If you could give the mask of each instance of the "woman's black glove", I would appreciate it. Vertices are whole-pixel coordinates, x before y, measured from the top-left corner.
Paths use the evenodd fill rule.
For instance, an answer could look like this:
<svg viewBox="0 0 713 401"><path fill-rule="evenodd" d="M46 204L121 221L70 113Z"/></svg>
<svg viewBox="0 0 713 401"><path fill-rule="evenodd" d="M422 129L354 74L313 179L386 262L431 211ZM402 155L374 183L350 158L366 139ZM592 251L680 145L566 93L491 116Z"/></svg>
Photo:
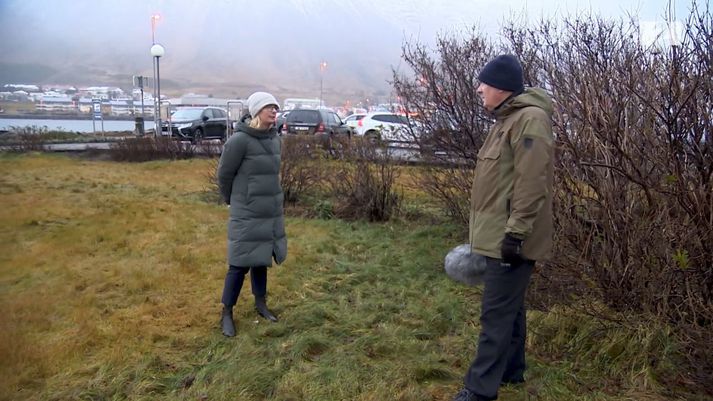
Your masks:
<svg viewBox="0 0 713 401"><path fill-rule="evenodd" d="M513 266L520 264L523 260L522 255L522 246L523 240L517 238L507 233L504 238L502 243L501 252L503 263L509 264Z"/></svg>

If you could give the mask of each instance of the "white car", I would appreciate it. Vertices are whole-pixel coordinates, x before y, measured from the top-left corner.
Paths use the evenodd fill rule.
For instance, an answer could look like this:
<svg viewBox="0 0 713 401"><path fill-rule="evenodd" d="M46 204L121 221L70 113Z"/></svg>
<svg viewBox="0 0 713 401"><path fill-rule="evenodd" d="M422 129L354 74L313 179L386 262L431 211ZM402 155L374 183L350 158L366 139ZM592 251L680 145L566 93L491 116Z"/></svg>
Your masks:
<svg viewBox="0 0 713 401"><path fill-rule="evenodd" d="M356 134L372 137L388 141L400 141L405 142L409 141L409 126L407 117L405 115L387 112L373 112L367 114L362 118L357 121Z"/></svg>
<svg viewBox="0 0 713 401"><path fill-rule="evenodd" d="M366 113L356 113L350 115L343 119L343 122L347 125L355 130L356 130L359 120L361 120L365 115L366 117Z"/></svg>

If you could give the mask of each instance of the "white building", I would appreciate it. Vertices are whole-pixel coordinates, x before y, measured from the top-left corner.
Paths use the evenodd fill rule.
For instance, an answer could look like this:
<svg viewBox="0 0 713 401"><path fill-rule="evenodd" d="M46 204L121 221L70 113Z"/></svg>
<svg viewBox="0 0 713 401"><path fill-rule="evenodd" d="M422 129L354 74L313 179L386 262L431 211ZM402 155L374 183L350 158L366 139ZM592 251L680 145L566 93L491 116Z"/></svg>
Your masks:
<svg viewBox="0 0 713 401"><path fill-rule="evenodd" d="M64 95L50 94L46 94L41 97L39 101L36 105L36 109L40 111L57 112L67 112L76 111L77 108L75 103L70 96Z"/></svg>
<svg viewBox="0 0 713 401"><path fill-rule="evenodd" d="M135 111L134 104L132 100L123 99L121 100L111 100L107 102L110 107L110 113L113 115L134 115Z"/></svg>
<svg viewBox="0 0 713 401"><path fill-rule="evenodd" d="M27 102L29 99L29 93L23 90L15 90L17 91L13 91L10 100L21 102Z"/></svg>
<svg viewBox="0 0 713 401"><path fill-rule="evenodd" d="M121 97L125 95L124 91L120 88L116 87L96 86L84 88L79 91L84 95L86 95L95 98L106 100L115 99Z"/></svg>

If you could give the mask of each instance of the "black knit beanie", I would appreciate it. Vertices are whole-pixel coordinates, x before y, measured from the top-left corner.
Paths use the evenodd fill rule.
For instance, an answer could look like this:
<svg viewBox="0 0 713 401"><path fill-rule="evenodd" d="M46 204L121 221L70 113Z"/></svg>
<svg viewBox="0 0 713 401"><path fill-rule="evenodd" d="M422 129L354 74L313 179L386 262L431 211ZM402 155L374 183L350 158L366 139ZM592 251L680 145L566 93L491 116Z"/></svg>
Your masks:
<svg viewBox="0 0 713 401"><path fill-rule="evenodd" d="M520 92L524 89L522 68L520 63L515 56L506 54L498 56L486 64L479 74L478 79L482 82L492 87L506 91L515 92Z"/></svg>

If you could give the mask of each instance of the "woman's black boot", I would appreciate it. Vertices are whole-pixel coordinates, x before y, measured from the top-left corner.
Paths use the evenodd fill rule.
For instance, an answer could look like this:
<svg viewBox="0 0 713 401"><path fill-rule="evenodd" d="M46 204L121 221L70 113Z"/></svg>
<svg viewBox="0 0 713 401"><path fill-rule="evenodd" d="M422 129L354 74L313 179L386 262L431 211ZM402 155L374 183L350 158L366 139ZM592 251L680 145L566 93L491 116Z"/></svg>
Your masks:
<svg viewBox="0 0 713 401"><path fill-rule="evenodd" d="M261 316L268 320L273 322L277 322L278 320L277 316L268 309L266 304L266 300L264 296L255 296L255 305L256 309Z"/></svg>
<svg viewBox="0 0 713 401"><path fill-rule="evenodd" d="M232 307L223 306L221 321L223 335L230 337L234 337L236 334L235 324L233 318Z"/></svg>

